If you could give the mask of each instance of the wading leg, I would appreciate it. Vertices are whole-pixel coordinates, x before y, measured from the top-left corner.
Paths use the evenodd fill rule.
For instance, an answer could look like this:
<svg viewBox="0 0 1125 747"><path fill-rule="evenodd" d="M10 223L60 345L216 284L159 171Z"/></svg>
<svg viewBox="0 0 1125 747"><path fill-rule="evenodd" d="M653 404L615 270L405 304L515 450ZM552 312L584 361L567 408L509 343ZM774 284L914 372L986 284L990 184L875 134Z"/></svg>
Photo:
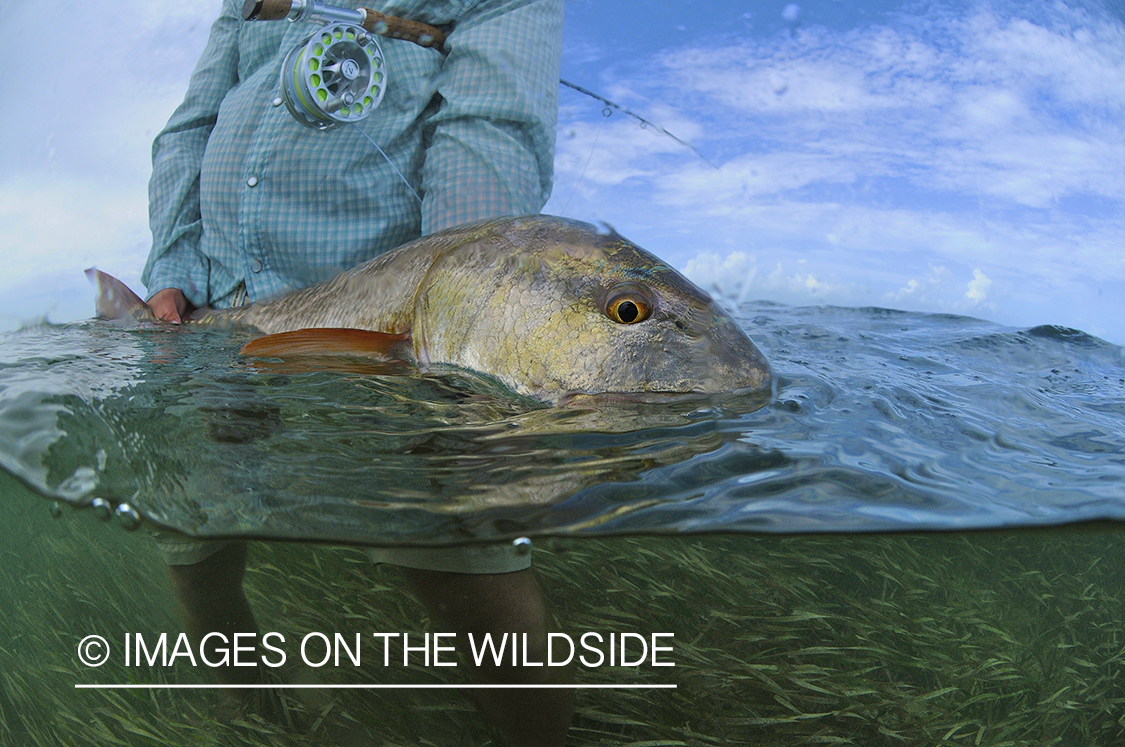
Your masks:
<svg viewBox="0 0 1125 747"><path fill-rule="evenodd" d="M210 661L218 661L222 656L215 651L221 645L233 650L234 633L254 633L254 649L257 650L257 625L242 586L243 576L246 568L247 546L245 542L232 542L201 562L191 565L168 565L174 593L179 601L186 630L194 645L199 646L206 635L213 632L221 633L226 641L212 639L205 654ZM259 681L258 667L235 667L231 661L227 666L213 668L215 675L223 684L253 684ZM251 660L257 662L256 652Z"/></svg>
<svg viewBox="0 0 1125 747"><path fill-rule="evenodd" d="M531 569L501 574L465 574L402 568L403 572L417 595L427 607L442 632L457 632L459 650L469 652L467 635L472 633L478 641L488 632L497 640L505 634L516 635L521 642L526 632L528 644L527 661L546 662L548 633L554 628L541 591ZM563 747L574 709L574 692L570 689L489 689L476 691L478 704L512 747ZM493 684L558 684L571 682L572 667L495 665L492 660L477 668L468 661L474 682Z"/></svg>

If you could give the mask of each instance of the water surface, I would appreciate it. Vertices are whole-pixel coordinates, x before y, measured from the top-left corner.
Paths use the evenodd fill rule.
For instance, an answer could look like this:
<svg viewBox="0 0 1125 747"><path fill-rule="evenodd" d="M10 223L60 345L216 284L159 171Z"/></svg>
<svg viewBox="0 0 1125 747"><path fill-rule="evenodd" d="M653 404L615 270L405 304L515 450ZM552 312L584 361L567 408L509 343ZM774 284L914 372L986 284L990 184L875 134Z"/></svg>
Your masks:
<svg viewBox="0 0 1125 747"><path fill-rule="evenodd" d="M245 536L370 544L439 544L520 536L741 531L782 533L994 528L1125 518L1125 355L1120 348L1073 329L1045 326L1020 331L969 318L881 310L745 304L737 315L780 374L778 394L770 403L740 397L672 404L634 404L598 400L549 409L519 397L488 378L462 371L354 361L279 362L238 356L245 332L189 328L126 328L105 322L33 327L5 336L0 361L0 465L45 497L84 507L95 499L130 504L152 523L200 536Z"/></svg>
<svg viewBox="0 0 1125 747"><path fill-rule="evenodd" d="M599 402L549 409L515 396L484 376L367 363L250 361L237 356L241 333L190 329L127 329L100 322L34 327L5 336L0 351L0 550L0 746L325 745L362 727L367 744L498 745L498 740L459 690L316 690L282 695L298 726L235 710L216 690L76 690L75 683L213 684L206 668L80 664L75 648L86 635L100 634L117 646L125 634L176 635L181 627L163 563L149 536L96 521L93 500L134 504L147 522L198 534L273 538L252 544L245 588L261 628L297 639L310 631L422 633L433 628L392 567L372 565L355 544L444 544L482 538L534 537L534 568L562 632L673 633L673 668L603 667L576 671L578 685L676 685L676 689L580 690L569 745L598 745L1043 745L1109 747L1125 742L1125 627L1122 623L1125 381L1121 349L1074 330L1049 326L1017 331L972 319L867 309L797 308L758 304L740 307L739 318L776 366L780 389L770 403L736 398L662 406ZM291 663L271 675L277 682L402 685L462 683L460 668L390 667L366 658L364 665L314 668Z"/></svg>

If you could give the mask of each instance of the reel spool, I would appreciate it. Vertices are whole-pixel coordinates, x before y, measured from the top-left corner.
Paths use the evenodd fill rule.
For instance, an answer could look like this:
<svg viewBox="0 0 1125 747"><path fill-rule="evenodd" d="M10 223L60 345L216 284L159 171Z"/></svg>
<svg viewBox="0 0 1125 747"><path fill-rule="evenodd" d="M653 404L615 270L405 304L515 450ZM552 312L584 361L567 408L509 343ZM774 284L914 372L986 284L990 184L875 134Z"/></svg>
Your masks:
<svg viewBox="0 0 1125 747"><path fill-rule="evenodd" d="M387 78L383 53L373 36L361 26L349 23L331 23L312 34L306 41L296 47L286 56L281 69L281 87L285 104L296 120L312 128L326 130L344 123L358 122L368 116L381 102L385 93Z"/></svg>

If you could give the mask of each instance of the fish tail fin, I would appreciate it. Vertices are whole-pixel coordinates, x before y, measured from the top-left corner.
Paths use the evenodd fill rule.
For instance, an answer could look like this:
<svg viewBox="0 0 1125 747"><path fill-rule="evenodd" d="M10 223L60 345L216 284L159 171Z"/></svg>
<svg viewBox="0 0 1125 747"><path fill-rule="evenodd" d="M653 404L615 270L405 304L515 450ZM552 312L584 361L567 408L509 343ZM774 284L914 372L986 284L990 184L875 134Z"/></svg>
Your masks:
<svg viewBox="0 0 1125 747"><path fill-rule="evenodd" d="M97 316L106 319L138 319L150 317L151 312L143 300L119 280L94 268L90 268L84 272L96 288L95 307Z"/></svg>

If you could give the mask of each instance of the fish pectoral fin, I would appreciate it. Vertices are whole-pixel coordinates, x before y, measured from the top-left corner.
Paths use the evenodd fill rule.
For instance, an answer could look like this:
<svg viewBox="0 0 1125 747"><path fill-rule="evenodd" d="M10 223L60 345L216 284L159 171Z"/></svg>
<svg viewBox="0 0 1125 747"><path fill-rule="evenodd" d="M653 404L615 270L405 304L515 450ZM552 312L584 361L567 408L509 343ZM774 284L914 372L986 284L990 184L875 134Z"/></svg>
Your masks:
<svg viewBox="0 0 1125 747"><path fill-rule="evenodd" d="M383 358L389 360L408 360L412 358L411 336L407 334L395 334L348 328L309 328L268 335L249 341L239 350L242 355L262 357L276 357L342 355Z"/></svg>

